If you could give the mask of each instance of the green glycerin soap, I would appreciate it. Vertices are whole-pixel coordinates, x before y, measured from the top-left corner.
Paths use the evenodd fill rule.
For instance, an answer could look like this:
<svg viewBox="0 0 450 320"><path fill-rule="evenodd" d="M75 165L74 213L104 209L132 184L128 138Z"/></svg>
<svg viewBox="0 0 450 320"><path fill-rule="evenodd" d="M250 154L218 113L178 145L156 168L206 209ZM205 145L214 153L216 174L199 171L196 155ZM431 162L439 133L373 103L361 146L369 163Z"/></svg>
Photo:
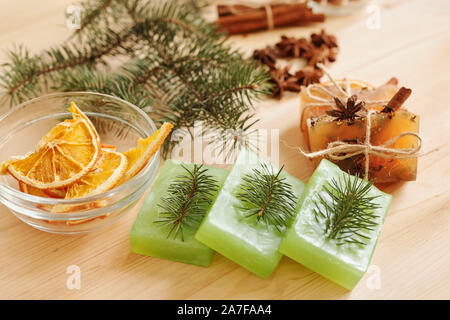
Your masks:
<svg viewBox="0 0 450 320"><path fill-rule="evenodd" d="M171 160L167 160L162 168L147 197L132 227L130 234L131 251L138 254L146 255L205 267L209 266L215 252L194 238L195 233L203 217L209 211L229 171L206 166L202 166Z"/></svg>
<svg viewBox="0 0 450 320"><path fill-rule="evenodd" d="M296 212L298 201L305 187L304 183L284 172L273 168L269 163L258 158L256 154L244 149L240 153L219 194L210 211L203 221L195 236L201 242L257 275L263 278L267 278L277 266L282 256L278 250L279 245L288 226Z"/></svg>
<svg viewBox="0 0 450 320"><path fill-rule="evenodd" d="M350 290L357 284L368 268L372 256L386 215L391 201L391 196L380 191L370 183L362 179L350 175L342 171L334 164L324 159L317 168L311 178L302 197L302 204L294 221L287 232L280 246L279 251L287 256L336 283Z"/></svg>

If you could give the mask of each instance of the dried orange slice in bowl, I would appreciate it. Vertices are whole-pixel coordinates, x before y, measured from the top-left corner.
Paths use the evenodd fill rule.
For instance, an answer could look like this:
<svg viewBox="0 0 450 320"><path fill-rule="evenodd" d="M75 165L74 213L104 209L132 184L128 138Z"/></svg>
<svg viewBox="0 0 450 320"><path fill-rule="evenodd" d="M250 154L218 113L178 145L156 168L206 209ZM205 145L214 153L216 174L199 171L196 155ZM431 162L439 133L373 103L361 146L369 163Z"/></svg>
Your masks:
<svg viewBox="0 0 450 320"><path fill-rule="evenodd" d="M70 108L73 118L64 121L58 124L49 131L39 142L35 150L23 156L15 156L3 162L0 168L1 173L9 172L16 179L32 187L43 189L59 188L67 186L78 180L89 172L95 165L101 154L99 135L91 122L83 112L72 102Z"/></svg>
<svg viewBox="0 0 450 320"><path fill-rule="evenodd" d="M67 191L67 187L62 187L62 188L44 189L42 189L43 193L52 198L56 198L61 199L65 198L66 193Z"/></svg>
<svg viewBox="0 0 450 320"><path fill-rule="evenodd" d="M130 149L124 153L128 160L128 164L126 172L122 178L120 184L130 179L136 175L147 164L150 159L159 149L171 131L173 127L172 123L165 122L153 135L145 139L140 138L137 143L137 147Z"/></svg>
<svg viewBox="0 0 450 320"><path fill-rule="evenodd" d="M113 151L109 151L108 149L103 149L103 154L98 165L90 172L69 186L64 199L70 199L81 198L101 193L111 189L118 183L125 173L128 162L126 156L121 153Z"/></svg>
<svg viewBox="0 0 450 320"><path fill-rule="evenodd" d="M69 186L65 195L65 199L74 199L83 198L99 194L107 191L113 188L123 176L126 170L128 161L126 157L122 154L106 148L102 150L102 156L95 168L90 172ZM77 210L85 210L91 208L99 208L103 206L102 201L95 201L90 203L78 206L68 205L58 205L54 207L53 212L65 213Z"/></svg>
<svg viewBox="0 0 450 320"><path fill-rule="evenodd" d="M104 150L102 149L107 149L111 151L116 151L117 147L116 146L111 144L107 144L102 142L101 145L101 149Z"/></svg>
<svg viewBox="0 0 450 320"><path fill-rule="evenodd" d="M156 133L155 125L145 112L124 100L102 94L83 92L68 92L51 94L34 99L12 108L10 112L0 116L0 161L3 173L8 175L0 176L0 203L4 204L20 219L35 228L49 232L63 234L78 234L94 231L109 225L133 210L155 178L159 167L159 157L157 151L173 127L167 123ZM80 105L80 109L71 105L72 116L66 112L66 107L72 100ZM31 144L36 136L43 137L38 144ZM89 120L83 113L89 114ZM128 165L129 158L133 165ZM62 122L55 126L56 121ZM123 179L127 173L127 179Z"/></svg>
<svg viewBox="0 0 450 320"><path fill-rule="evenodd" d="M20 181L19 182L19 190L22 192L32 195L40 197L49 198L50 196L42 190L31 186L29 186L24 183Z"/></svg>

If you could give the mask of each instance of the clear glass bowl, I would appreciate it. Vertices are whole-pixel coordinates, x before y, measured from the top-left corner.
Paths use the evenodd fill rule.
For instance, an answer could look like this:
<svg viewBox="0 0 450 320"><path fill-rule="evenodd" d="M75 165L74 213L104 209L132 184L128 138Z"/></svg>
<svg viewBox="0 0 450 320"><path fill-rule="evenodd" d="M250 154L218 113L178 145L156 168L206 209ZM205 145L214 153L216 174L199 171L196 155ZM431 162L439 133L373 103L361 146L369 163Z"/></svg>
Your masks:
<svg viewBox="0 0 450 320"><path fill-rule="evenodd" d="M102 94L86 92L49 94L26 102L17 106L0 116L0 162L14 155L21 155L33 150L40 138L59 122L71 117L68 107L72 100L87 114L97 129L103 143L116 145L118 151L123 151L135 146L139 137L145 138L156 131L155 125L145 112L133 105L116 97ZM137 175L125 183L106 192L85 198L69 200L39 197L27 194L20 191L16 180L9 175L0 175L0 202L10 209L13 214L26 223L40 230L61 234L79 234L97 230L113 223L130 211L155 178L159 165L159 151ZM57 213L58 208L70 206L70 213Z"/></svg>

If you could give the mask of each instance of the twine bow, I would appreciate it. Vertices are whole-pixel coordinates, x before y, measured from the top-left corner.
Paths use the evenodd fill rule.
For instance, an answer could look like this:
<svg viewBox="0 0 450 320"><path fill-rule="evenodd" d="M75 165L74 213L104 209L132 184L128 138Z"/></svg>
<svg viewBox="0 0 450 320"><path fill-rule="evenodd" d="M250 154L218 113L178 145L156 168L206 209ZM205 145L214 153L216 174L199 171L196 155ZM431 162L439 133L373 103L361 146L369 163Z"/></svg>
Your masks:
<svg viewBox="0 0 450 320"><path fill-rule="evenodd" d="M333 160L343 160L361 154L365 154L365 170L364 179L368 181L369 171L369 155L376 155L380 157L402 159L420 157L418 153L421 148L422 140L420 136L414 132L406 131L400 134L380 145L373 145L370 143L371 133L371 116L377 112L374 110L369 110L366 115L366 130L365 141L362 143L353 144L340 141L335 141L328 144L327 148L319 151L309 153L300 148L299 149L304 156L311 158L326 156ZM316 106L329 106L335 103L333 99L335 94L323 86L314 84L306 87L306 94L313 100L317 101L306 105L305 108ZM322 69L338 92L348 99L351 95L351 89L349 81L345 79L345 90L339 85L335 81L323 64L318 63L317 66ZM394 148L388 147L404 136L414 136L417 140L417 146L409 148ZM329 95L331 99L326 99L313 94L312 95L311 88L315 88ZM370 100L365 102L366 105L381 105L386 104L389 100Z"/></svg>
<svg viewBox="0 0 450 320"><path fill-rule="evenodd" d="M301 1L295 0L287 0L283 1L277 0L264 1L252 0L248 0L245 5L251 8L257 8L264 7L266 14L268 29L273 30L275 26L274 23L274 19L272 9L272 5L283 3L291 3L293 4L302 2ZM240 14L246 10L241 10L233 6L242 5L242 1L228 0L229 1L222 0L221 2L229 6L229 11L236 15Z"/></svg>

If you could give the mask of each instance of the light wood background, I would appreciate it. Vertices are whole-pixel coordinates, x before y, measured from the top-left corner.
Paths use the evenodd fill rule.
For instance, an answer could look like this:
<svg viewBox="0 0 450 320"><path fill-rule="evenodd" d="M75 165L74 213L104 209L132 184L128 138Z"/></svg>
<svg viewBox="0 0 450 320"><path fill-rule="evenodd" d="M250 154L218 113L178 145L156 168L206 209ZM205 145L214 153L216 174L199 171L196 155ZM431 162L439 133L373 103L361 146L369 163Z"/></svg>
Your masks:
<svg viewBox="0 0 450 320"><path fill-rule="evenodd" d="M19 221L4 206L0 205L0 298L115 299L339 299L398 299L450 298L450 54L450 1L400 0L373 1L380 7L381 28L377 30L368 29L366 23L370 15L364 10L350 16L327 19L326 29L338 36L341 50L336 63L330 69L336 77L356 78L378 85L396 75L402 84L413 89L413 93L407 104L409 109L421 116L421 132L424 142L424 151L439 147L438 151L420 159L417 181L387 186L385 190L393 195L393 201L372 261L382 278L379 290L367 285L371 274L366 274L354 290L349 292L285 257L269 280L262 280L217 253L208 269L137 255L130 253L128 233L138 211L130 212L124 219L102 232L73 237L53 235L36 230ZM66 28L64 12L72 0L0 0L0 45L2 49L12 48L12 43L23 43L37 51L66 39L71 32ZM259 127L280 129L280 139L291 145L299 145L303 143L299 128L298 98L292 94L281 101L269 100L258 105ZM324 26L317 25L309 27L299 27L234 37L230 41L245 52L276 42L281 34L306 36ZM309 161L280 142L280 164L284 163L288 172L306 182L314 169ZM69 290L66 286L68 265L78 265L81 270L81 290ZM6 56L3 51L0 55L0 63L5 61Z"/></svg>

